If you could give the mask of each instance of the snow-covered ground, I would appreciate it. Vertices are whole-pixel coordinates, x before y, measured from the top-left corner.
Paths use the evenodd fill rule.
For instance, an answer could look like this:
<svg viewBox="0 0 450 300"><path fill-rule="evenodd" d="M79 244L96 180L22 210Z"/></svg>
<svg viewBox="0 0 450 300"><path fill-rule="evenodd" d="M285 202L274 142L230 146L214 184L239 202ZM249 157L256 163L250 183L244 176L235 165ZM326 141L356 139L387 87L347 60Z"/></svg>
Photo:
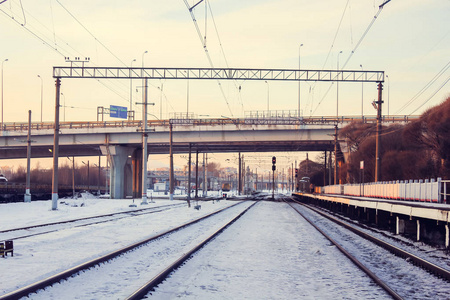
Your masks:
<svg viewBox="0 0 450 300"><path fill-rule="evenodd" d="M261 201L204 248L159 286L151 297L157 299L171 299L180 298L203 299L384 299L388 296L286 204ZM234 205L236 201L200 202L201 210L188 208L184 201L157 199L145 208L179 203L177 207L155 213L123 218L112 221L80 227L62 227L60 231L14 240L15 256L0 259L1 270L8 270L8 276L2 276L0 283L0 295L4 294L79 264L227 206ZM70 287L59 284L45 292L32 295L31 299L91 299L122 299L129 294L128 288L133 289L148 280L176 257L175 253L189 249L204 234L223 224L225 215L218 217L214 216L209 222L190 229L189 235L184 230L134 251L134 256L141 260L132 262L126 257L117 273L113 263L97 268L92 275L73 277ZM86 199L62 199L57 211L51 211L51 201L38 201L30 203L0 204L0 230L119 212L142 209L139 200L135 200L136 208L129 207L133 200ZM242 210L252 203L245 203L237 206ZM114 284L122 277L124 286ZM138 266L148 270L136 272ZM5 239L0 232L0 241ZM233 214L236 208L226 214Z"/></svg>
<svg viewBox="0 0 450 300"><path fill-rule="evenodd" d="M206 246L154 291L149 298L160 299L175 299L179 298L200 299L388 299L387 294L373 283L342 254L285 203L260 202L210 244Z"/></svg>
<svg viewBox="0 0 450 300"><path fill-rule="evenodd" d="M237 202L223 201L214 203L210 201L201 203L201 210L196 210L185 205L159 213L149 214L81 227L76 227L41 235L20 239L14 241L14 257L8 256L0 261L2 270L8 270L8 276L2 276L0 283L0 295L32 283L73 266L77 265L146 238L224 207L232 205ZM34 201L30 203L22 203L0 204L0 231L7 229L52 222L76 219L82 217L141 209L140 204L135 208L129 207L133 200L85 199L60 201L70 202L70 205L59 204L59 210L51 211L51 201ZM185 201L156 200L155 202L144 207L181 203ZM10 233L0 233L0 241L5 240L3 236ZM84 202L85 206L76 205Z"/></svg>

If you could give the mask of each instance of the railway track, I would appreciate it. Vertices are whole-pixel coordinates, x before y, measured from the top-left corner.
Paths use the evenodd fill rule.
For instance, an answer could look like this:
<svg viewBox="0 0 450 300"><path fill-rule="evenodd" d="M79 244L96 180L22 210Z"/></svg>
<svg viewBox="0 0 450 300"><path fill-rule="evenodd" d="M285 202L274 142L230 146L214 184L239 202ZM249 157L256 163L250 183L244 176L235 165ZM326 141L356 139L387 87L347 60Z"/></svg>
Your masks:
<svg viewBox="0 0 450 300"><path fill-rule="evenodd" d="M180 253L192 254L242 215L251 205L247 202L240 202L231 206L222 209L197 219L117 250L49 277L40 281L4 295L0 299L16 299L32 294L35 299L48 299L47 293L51 293L51 290L66 289L66 285L73 281L81 280L86 287L92 285L92 281L98 279L97 270L101 268L119 277L112 287L123 286L129 284L128 277L139 278L152 278L143 273L164 269L153 277L159 278L155 281L161 282L169 273L175 268L177 264L172 264L168 269L166 261L172 261L174 256ZM186 247L192 246L192 239L198 240L201 235L202 241L186 253ZM102 298L102 296L86 290L90 298ZM203 232L215 231L204 239ZM226 224L217 229L217 223L224 223ZM149 266L149 260L153 260L155 266ZM130 265L133 270L137 274L130 274ZM177 258L178 265L182 263L181 259ZM139 288L135 290L146 291L143 287ZM152 258L148 256L155 251ZM229 215L233 215L231 222ZM43 289L44 291L33 294ZM94 288L100 288L94 284ZM126 277L122 276L125 272Z"/></svg>
<svg viewBox="0 0 450 300"><path fill-rule="evenodd" d="M291 207L299 213L319 231L327 237L338 248L362 270L395 299L414 298L420 297L413 291L406 286L412 285L419 285L424 294L432 298L445 298L449 291L439 290L439 286L446 286L450 281L450 271L426 260L416 255L380 239L308 205L293 200L298 204L294 205L290 202ZM315 216L304 209L300 209L297 205L301 205L309 209L314 212ZM424 272L429 279L426 280L415 274ZM357 241L361 238L368 240L370 245ZM324 219L331 221L333 225L326 225ZM378 248L382 248L385 251L379 251ZM391 255L386 255L387 250ZM350 237L355 235L359 238ZM406 267L409 271L405 272ZM335 224L339 225L337 228Z"/></svg>
<svg viewBox="0 0 450 300"><path fill-rule="evenodd" d="M4 230L0 230L0 240L16 240L39 235L46 234L69 228L80 227L114 221L125 218L133 217L141 215L150 214L165 211L173 208L185 206L183 202L182 204L172 204L146 208L114 213L81 218L57 222L54 222L29 226Z"/></svg>

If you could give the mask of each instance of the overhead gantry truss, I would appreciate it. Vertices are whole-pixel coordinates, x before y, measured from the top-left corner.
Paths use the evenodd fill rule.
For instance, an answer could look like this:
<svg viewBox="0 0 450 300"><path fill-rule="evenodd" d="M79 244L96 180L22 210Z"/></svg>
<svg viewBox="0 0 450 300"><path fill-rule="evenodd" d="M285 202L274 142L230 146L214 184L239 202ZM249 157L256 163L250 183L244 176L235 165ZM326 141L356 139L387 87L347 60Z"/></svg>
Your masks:
<svg viewBox="0 0 450 300"><path fill-rule="evenodd" d="M309 70L287 69L245 69L223 68L149 68L105 67L66 66L68 67L53 67L53 78L82 78L105 79L195 79L238 80L260 80L283 81L325 81L348 82L384 82L384 71L343 70Z"/></svg>

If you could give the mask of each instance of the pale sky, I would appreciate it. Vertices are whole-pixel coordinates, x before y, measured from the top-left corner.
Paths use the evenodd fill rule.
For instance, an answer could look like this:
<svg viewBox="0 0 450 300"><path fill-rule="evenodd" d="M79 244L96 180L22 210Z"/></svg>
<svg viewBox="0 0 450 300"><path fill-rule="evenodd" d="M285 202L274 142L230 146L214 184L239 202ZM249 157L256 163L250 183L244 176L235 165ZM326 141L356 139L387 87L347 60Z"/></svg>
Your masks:
<svg viewBox="0 0 450 300"><path fill-rule="evenodd" d="M193 11L202 37L206 37L207 48L215 67L227 67L222 50L230 68L275 68L298 69L300 55L301 69L336 69L338 63L347 70L368 70L385 71L389 79L385 82L384 95L385 104L383 113L387 114L388 98L390 115L420 114L426 109L441 102L449 95L450 61L450 0L393 0L386 4L357 48L358 43L385 0L323 0L319 1L293 0L208 0L208 8L203 1ZM3 64L3 80L4 122L26 122L29 108L33 113L33 121L40 121L41 81L39 74L43 81L43 121L54 121L55 86L52 71L52 66L67 66L64 57L90 57L89 66L130 66L134 58L133 66L160 67L211 67L186 5L182 0L111 1L104 0L82 1L54 0L8 0L0 5L0 60ZM223 96L216 81L191 81L189 83L189 112L199 115L241 117L248 111L267 110L267 101L271 110L296 110L298 103L298 86L297 82L221 81L224 92ZM66 108L61 110L61 120L72 121L96 120L96 106L120 105L129 107L130 95L130 80L63 79L61 89ZM150 84L150 102L157 104L149 111L156 117L169 118L172 112L187 112L187 81L154 80ZM336 86L329 83L312 83L301 82L301 109L304 116L336 116ZM361 83L340 83L339 88L339 115L361 115L361 102L364 101L364 115L374 115L375 111L370 104L377 96L376 84L366 83L362 89ZM135 80L132 87L133 103L141 99L141 81ZM163 83L162 107L160 88ZM190 6L199 1L188 0Z"/></svg>

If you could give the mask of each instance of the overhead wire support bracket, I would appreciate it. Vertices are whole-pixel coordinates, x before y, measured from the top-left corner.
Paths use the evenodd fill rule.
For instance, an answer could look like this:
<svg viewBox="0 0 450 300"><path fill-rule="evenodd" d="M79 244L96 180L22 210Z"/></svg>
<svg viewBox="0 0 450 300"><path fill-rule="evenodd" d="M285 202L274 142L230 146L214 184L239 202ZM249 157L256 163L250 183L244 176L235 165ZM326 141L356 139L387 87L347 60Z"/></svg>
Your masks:
<svg viewBox="0 0 450 300"><path fill-rule="evenodd" d="M385 5L392 0L388 0L386 1L379 6L379 9L383 8L384 6Z"/></svg>
<svg viewBox="0 0 450 300"><path fill-rule="evenodd" d="M196 4L189 8L189 10L191 13L193 9L202 2L205 0L200 0L200 1L196 3Z"/></svg>

